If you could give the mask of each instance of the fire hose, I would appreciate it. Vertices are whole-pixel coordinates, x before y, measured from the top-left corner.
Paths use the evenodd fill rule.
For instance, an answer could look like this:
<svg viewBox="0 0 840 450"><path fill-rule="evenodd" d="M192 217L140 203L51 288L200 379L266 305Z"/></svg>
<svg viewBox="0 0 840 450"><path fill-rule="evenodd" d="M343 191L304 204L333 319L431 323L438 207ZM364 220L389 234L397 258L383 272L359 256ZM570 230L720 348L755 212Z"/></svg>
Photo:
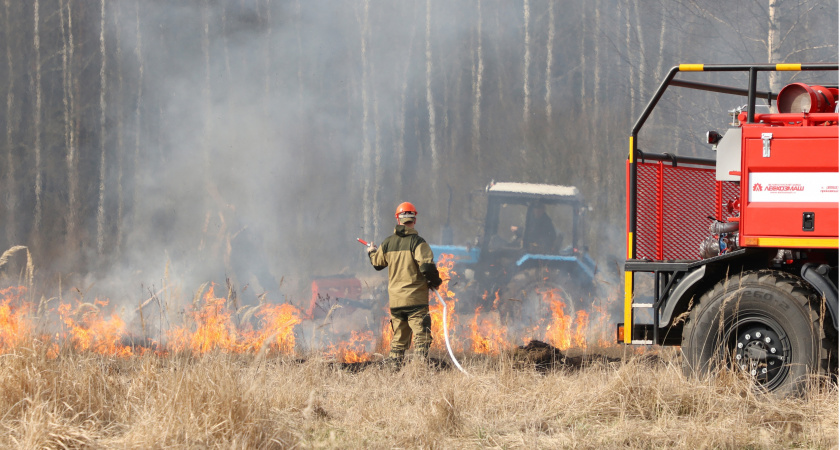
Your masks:
<svg viewBox="0 0 840 450"><path fill-rule="evenodd" d="M461 366L457 360L454 355L449 341L447 323L447 306L440 295L437 289L432 289L435 293L439 301L443 307L442 317L443 319L443 328L445 343L450 357L452 361L459 370L464 374L469 375Z"/></svg>
<svg viewBox="0 0 840 450"><path fill-rule="evenodd" d="M455 357L451 347L448 335L447 318L447 307L446 303L442 298L437 289L432 289L443 308L442 315L443 325L443 329L445 344L450 358L454 364L460 371L466 375L470 374L464 370ZM365 246L369 246L373 245L359 238L356 239Z"/></svg>

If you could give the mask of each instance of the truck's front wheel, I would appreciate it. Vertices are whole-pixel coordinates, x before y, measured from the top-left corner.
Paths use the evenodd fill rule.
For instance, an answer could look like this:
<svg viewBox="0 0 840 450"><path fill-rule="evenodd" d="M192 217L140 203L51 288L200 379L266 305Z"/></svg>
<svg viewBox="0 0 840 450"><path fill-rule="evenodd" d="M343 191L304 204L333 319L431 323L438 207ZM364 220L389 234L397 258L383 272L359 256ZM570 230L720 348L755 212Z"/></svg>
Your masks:
<svg viewBox="0 0 840 450"><path fill-rule="evenodd" d="M819 298L794 278L782 272L761 271L738 274L722 281L700 298L699 303L692 310L683 331L682 346L686 375L703 374L722 364L732 369L744 371L763 389L781 394L799 393L806 384L810 373L825 373L828 365L829 345L817 307Z"/></svg>

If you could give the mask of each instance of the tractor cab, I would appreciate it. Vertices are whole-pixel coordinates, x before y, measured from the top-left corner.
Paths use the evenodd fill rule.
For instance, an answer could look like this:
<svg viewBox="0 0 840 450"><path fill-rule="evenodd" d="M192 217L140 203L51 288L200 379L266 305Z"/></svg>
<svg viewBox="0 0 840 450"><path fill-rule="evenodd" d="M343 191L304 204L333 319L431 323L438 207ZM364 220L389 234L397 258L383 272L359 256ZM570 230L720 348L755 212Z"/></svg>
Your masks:
<svg viewBox="0 0 840 450"><path fill-rule="evenodd" d="M454 258L456 272L464 276L466 282L477 287L480 292L493 292L503 288L516 276L524 271L539 272L536 268L565 273L584 284L591 283L595 270L595 264L587 254L587 246L585 242L585 205L577 187L531 183L499 182L488 185L485 191L487 197L483 231L474 242L474 246L431 245L436 258Z"/></svg>
<svg viewBox="0 0 840 450"><path fill-rule="evenodd" d="M525 183L515 183L506 182L489 185L487 189L488 198L484 229L484 234L480 239L481 260L500 260L522 264L532 259L544 259L562 255L571 256L584 247L581 230L583 209L581 195L576 187Z"/></svg>

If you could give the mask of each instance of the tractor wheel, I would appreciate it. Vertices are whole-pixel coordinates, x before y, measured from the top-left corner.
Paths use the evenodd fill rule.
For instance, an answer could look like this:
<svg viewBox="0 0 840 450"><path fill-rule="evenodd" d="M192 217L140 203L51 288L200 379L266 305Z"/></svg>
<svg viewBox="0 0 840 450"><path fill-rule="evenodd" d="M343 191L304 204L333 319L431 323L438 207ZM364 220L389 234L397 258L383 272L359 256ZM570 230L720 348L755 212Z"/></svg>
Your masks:
<svg viewBox="0 0 840 450"><path fill-rule="evenodd" d="M562 307L563 313L574 321L576 312L578 308L577 300L571 293L578 291L571 287L567 275L553 270L533 268L517 273L500 293L498 308L501 318L508 328L516 334L531 333L538 327L543 329L552 322L553 308Z"/></svg>
<svg viewBox="0 0 840 450"><path fill-rule="evenodd" d="M684 371L688 376L706 374L718 367L725 367L743 372L754 380L758 389L783 395L800 393L807 384L810 373L827 373L830 348L817 307L819 297L799 280L786 273L774 271L758 271L739 274L716 284L713 289L703 295L691 312L683 331L682 348L684 359Z"/></svg>

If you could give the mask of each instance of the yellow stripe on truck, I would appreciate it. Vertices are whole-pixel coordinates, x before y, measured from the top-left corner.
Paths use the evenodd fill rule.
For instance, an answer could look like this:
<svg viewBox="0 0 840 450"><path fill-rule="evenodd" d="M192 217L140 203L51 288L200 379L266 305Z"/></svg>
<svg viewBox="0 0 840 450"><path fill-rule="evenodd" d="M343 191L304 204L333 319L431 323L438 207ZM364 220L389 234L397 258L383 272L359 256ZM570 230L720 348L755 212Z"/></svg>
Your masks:
<svg viewBox="0 0 840 450"><path fill-rule="evenodd" d="M801 71L801 64L776 64L776 70L779 71Z"/></svg>
<svg viewBox="0 0 840 450"><path fill-rule="evenodd" d="M631 136L629 140L629 154L628 159L630 163L634 163L633 141L633 136Z"/></svg>
<svg viewBox="0 0 840 450"><path fill-rule="evenodd" d="M680 64L679 67L679 71L703 71L704 69L704 64Z"/></svg>
<svg viewBox="0 0 840 450"><path fill-rule="evenodd" d="M781 247L804 248L838 248L838 238L772 238L761 237L757 238L753 238L758 242L755 245L762 247Z"/></svg>
<svg viewBox="0 0 840 450"><path fill-rule="evenodd" d="M625 273L625 293L624 316L624 341L626 344L630 344L632 339L632 308L633 286L633 272L627 271ZM628 232L627 241L627 259L631 259L633 254L633 232Z"/></svg>
<svg viewBox="0 0 840 450"><path fill-rule="evenodd" d="M633 277L633 272L627 271L625 273L625 293L624 316L624 344L630 344L633 338L632 333L633 326L632 325L632 311Z"/></svg>

